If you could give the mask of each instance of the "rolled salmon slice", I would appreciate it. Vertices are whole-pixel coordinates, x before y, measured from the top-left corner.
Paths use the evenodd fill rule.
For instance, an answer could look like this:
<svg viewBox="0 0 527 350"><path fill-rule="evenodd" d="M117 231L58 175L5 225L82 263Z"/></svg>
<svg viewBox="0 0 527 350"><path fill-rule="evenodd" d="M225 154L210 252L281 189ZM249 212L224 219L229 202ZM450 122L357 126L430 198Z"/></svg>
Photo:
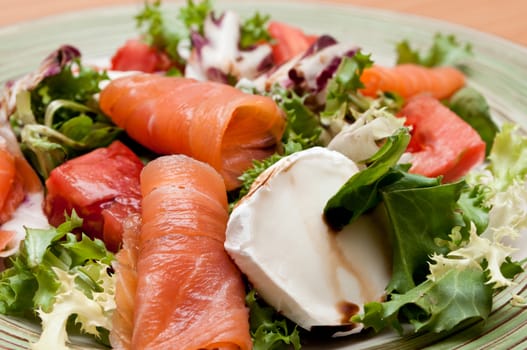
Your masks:
<svg viewBox="0 0 527 350"><path fill-rule="evenodd" d="M113 349L120 350L131 349L131 343L133 328L135 295L137 287L137 279L136 268L138 249L138 241L141 224L141 218L138 213L129 217L123 227L123 243L122 247L116 255L114 267L116 271L116 291L115 296L116 310L113 314L112 322L113 327L110 333L110 339Z"/></svg>
<svg viewBox="0 0 527 350"><path fill-rule="evenodd" d="M240 185L238 178L245 170L252 166L252 161L264 159L279 150L281 138L285 128L285 115L271 98L248 94L227 85L213 82L199 82L192 79L169 77L150 74L138 74L113 80L100 94L100 107L116 124L126 130L129 135L144 146L159 154L185 154L209 164L221 174L228 190L234 189Z"/></svg>
<svg viewBox="0 0 527 350"><path fill-rule="evenodd" d="M169 349L176 348L181 350L252 349L248 321L248 314L244 302L244 287L238 271L223 249L223 244L206 237L173 234L150 240L146 245L141 247L137 268L138 281L135 302L135 319L132 343L132 349Z"/></svg>
<svg viewBox="0 0 527 350"><path fill-rule="evenodd" d="M401 64L391 67L385 67L377 65L367 68L363 72L360 79L364 86L360 91L363 95L374 97L380 92L394 92L406 99L422 94L428 94L438 99L446 98L450 96L465 85L466 78L462 72L454 67L442 66L429 68L415 64L406 63L408 64Z"/></svg>
<svg viewBox="0 0 527 350"><path fill-rule="evenodd" d="M118 260L125 268L116 272L127 275L119 277L116 292L117 312L111 337L113 346L125 349L174 349L183 350L226 349L247 350L252 348L252 342L250 337L248 311L245 305L245 287L239 271L224 250L223 244L228 216L226 192L222 177L209 165L183 155L162 156L147 164L141 174L142 206L142 222L140 231L137 236L136 285L133 284L134 272L126 267L134 266L133 241L126 240L123 250L133 249L128 253L119 252ZM133 305L133 328L130 332L125 325L129 315L129 297L118 288L136 288ZM119 303L119 297L123 297L123 303Z"/></svg>

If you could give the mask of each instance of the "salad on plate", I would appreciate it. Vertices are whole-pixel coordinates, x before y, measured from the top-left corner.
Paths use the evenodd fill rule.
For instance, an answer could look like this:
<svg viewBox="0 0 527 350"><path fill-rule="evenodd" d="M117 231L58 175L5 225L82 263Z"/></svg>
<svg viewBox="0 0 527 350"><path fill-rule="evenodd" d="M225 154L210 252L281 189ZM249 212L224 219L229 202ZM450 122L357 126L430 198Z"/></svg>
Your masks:
<svg viewBox="0 0 527 350"><path fill-rule="evenodd" d="M188 1L175 12L165 11L161 2L147 2L135 18L138 30L105 61L90 62L74 45L64 44L44 58L38 70L6 83L0 96L1 234L0 313L41 325L41 333L31 349L68 349L77 333L90 338L101 348L132 349L310 349L330 346L342 348L384 338L416 336L421 347L448 337L477 337L473 326L486 321L498 305L524 310L525 254L518 247L527 223L527 139L517 125L494 118L485 95L470 83L470 60L478 53L449 33L436 33L427 48L417 48L404 37L394 48L396 60L392 66L374 62L368 48L272 19L259 11L246 18L231 10L216 11L210 1Z"/></svg>

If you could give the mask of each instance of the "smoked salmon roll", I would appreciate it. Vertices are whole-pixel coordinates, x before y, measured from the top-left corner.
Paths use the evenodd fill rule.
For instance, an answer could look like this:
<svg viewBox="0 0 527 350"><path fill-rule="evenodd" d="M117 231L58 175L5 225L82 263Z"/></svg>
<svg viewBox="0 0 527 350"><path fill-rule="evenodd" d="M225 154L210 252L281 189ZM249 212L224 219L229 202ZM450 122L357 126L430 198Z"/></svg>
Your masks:
<svg viewBox="0 0 527 350"><path fill-rule="evenodd" d="M146 165L141 175L142 207L141 224L136 243L127 240L124 249L131 249L130 253L121 251L118 260L123 264L125 276L118 277L116 295L123 298L117 301L117 313L116 322L126 322L129 317L130 300L119 288L135 289L132 333L119 324L114 324L114 330L121 333L111 335L118 346L139 350L144 349L212 350L217 349L248 350L253 347L249 331L249 316L245 301L245 286L239 271L227 254L223 246L228 215L226 192L222 177L209 165L184 155L171 155L157 158ZM137 283L133 283L133 266L135 266ZM120 300L124 309L120 311ZM134 265L134 255L137 260Z"/></svg>
<svg viewBox="0 0 527 350"><path fill-rule="evenodd" d="M245 170L252 166L252 161L266 158L278 150L281 144L280 140L285 128L285 117L283 112L271 98L262 96L248 94L228 85L212 82L199 82L192 79L145 74L140 74L114 79L100 94L100 107L116 124L124 129L135 140L158 154L185 154L209 164L221 174L228 190L236 189L240 184L238 178Z"/></svg>
<svg viewBox="0 0 527 350"><path fill-rule="evenodd" d="M394 92L406 99L422 94L428 94L438 99L446 98L450 96L465 85L465 76L461 71L453 67L447 66L442 66L429 68L415 64L407 63L409 64L400 64L393 67L385 67L377 65L367 68L363 72L360 78L365 87L360 90L363 95L374 97L380 92Z"/></svg>

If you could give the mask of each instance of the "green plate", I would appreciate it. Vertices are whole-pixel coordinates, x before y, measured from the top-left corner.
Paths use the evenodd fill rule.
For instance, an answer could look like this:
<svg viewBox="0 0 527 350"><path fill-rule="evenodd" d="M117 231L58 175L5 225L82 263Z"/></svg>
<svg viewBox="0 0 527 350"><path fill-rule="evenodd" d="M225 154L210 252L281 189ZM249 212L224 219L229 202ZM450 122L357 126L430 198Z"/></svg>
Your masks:
<svg viewBox="0 0 527 350"><path fill-rule="evenodd" d="M460 41L472 43L475 56L468 64L470 78L468 82L484 93L490 103L493 114L498 121L512 121L527 130L527 48L512 43L495 37L462 27L435 20L390 12L351 6L279 1L222 1L218 0L216 8L221 9L232 9L246 17L256 10L270 14L272 18L300 26L311 33L329 33L341 40L354 43L371 53L375 61L384 64L394 64L394 44L404 38L409 39L415 46L427 47L435 33L455 34ZM72 44L80 49L85 59L106 59L127 39L137 35L133 17L143 7L139 4L135 6L102 8L68 14L0 28L0 82L16 78L36 68L42 59L61 44ZM510 297L515 293L527 298L527 276L523 274L517 278L516 285L496 295L494 309L488 321L469 325L452 333L429 336L414 335L403 337L389 332L374 336L367 334L306 346L305 350L340 349L481 349L525 349L527 345L527 308L514 307L510 303ZM35 341L38 336L38 327L23 320L0 316L0 349L27 349L30 341ZM74 349L93 349L94 345L81 338L72 338ZM520 245L523 251L523 257L527 256L527 238Z"/></svg>

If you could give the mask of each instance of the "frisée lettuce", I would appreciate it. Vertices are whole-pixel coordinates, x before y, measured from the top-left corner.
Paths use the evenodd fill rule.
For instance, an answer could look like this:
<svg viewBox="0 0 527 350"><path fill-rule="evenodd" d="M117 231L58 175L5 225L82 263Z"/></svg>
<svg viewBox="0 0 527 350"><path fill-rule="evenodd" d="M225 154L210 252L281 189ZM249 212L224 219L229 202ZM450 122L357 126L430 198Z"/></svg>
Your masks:
<svg viewBox="0 0 527 350"><path fill-rule="evenodd" d="M413 189L409 186L390 185L379 188L381 199L391 225L391 239L394 245L393 276L387 288L389 295L387 302L373 302L365 305L365 314L352 316L352 321L361 323L378 331L388 326L403 332L403 322L408 322L415 331L448 331L465 322L487 318L492 308L492 297L495 290L511 285L513 276L523 271L521 263L512 260L511 255L515 250L506 242L517 238L527 227L526 213L525 154L523 147L525 138L516 133L511 126L505 126L502 132L498 134L487 165L483 169L474 171L467 179L454 183Z"/></svg>
<svg viewBox="0 0 527 350"><path fill-rule="evenodd" d="M27 229L27 234L19 252L11 258L7 268L0 275L0 310L1 314L24 316L32 318L39 317L42 324L42 333L38 342L32 345L32 349L67 349L68 331L80 325L80 331L85 334L91 334L102 343L108 345L108 332L111 328L111 314L115 308L114 293L114 281L111 265L114 255L106 250L103 242L97 239L93 240L82 233L79 237L71 232L82 225L82 221L74 211L71 217L67 217L65 222L56 228L44 229Z"/></svg>

